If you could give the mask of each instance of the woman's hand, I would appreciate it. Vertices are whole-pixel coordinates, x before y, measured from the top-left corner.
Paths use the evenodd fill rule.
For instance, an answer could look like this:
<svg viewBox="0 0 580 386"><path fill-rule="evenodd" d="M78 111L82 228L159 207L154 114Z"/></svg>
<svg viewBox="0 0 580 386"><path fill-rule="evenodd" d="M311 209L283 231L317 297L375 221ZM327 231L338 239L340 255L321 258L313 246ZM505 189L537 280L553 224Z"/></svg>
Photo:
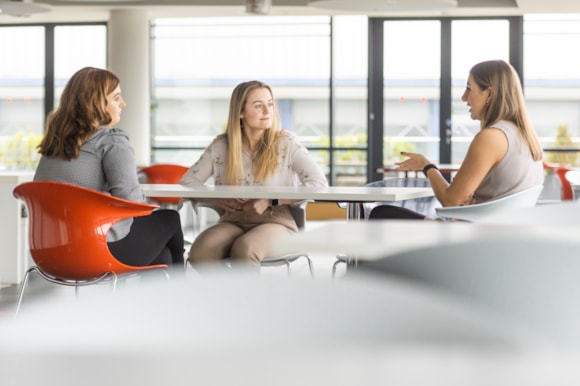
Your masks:
<svg viewBox="0 0 580 386"><path fill-rule="evenodd" d="M398 166L397 170L404 171L414 171L423 170L423 168L431 162L421 154L416 153L404 152L400 154L409 158L405 160L394 164Z"/></svg>
<svg viewBox="0 0 580 386"><path fill-rule="evenodd" d="M244 206L244 205L247 201L243 199L224 199L219 202L218 206L225 210L226 213L234 212L243 210Z"/></svg>
<svg viewBox="0 0 580 386"><path fill-rule="evenodd" d="M251 199L253 200L248 200L243 204L243 208L242 210L251 214L255 214L259 215L263 213L270 207L271 201L268 199Z"/></svg>

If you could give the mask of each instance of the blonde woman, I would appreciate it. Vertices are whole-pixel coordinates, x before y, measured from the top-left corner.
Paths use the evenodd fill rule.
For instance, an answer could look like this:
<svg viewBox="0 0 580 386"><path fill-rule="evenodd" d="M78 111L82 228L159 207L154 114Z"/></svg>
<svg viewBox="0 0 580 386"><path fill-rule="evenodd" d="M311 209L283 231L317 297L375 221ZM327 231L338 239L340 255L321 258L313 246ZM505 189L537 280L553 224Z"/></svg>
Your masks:
<svg viewBox="0 0 580 386"><path fill-rule="evenodd" d="M215 185L250 185L319 187L328 185L325 175L293 133L282 129L272 90L267 84L259 81L248 81L235 86L231 97L226 132L216 137L199 159L186 173L181 181L183 185L192 186L204 184L212 177ZM255 199L251 200L240 199L217 199L203 201L217 207L224 212L218 222L200 233L195 239L190 251L189 260L194 266L218 262L225 258L258 266L260 261L271 253L269 247L272 239L299 230L288 206L298 203L290 200Z"/></svg>
<svg viewBox="0 0 580 386"><path fill-rule="evenodd" d="M519 77L513 66L502 60L492 60L479 63L472 67L462 99L470 108L471 119L481 121L480 130L473 139L460 168L451 183L444 178L436 166L421 154L402 152L407 159L397 164L401 171L422 170L429 181L439 202L444 206L454 206L475 204L497 199L543 184L544 175L542 162L543 154L537 135L529 120ZM388 206L378 206L371 213L371 218L424 218L423 215Z"/></svg>

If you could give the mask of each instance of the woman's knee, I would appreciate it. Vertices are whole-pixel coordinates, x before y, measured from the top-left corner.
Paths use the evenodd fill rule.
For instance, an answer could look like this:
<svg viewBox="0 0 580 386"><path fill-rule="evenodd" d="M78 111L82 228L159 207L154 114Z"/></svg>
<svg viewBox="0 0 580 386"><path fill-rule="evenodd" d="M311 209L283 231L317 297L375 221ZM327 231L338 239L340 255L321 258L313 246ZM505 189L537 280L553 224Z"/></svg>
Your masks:
<svg viewBox="0 0 580 386"><path fill-rule="evenodd" d="M247 238L242 236L237 239L233 244L230 252L230 256L233 260L242 261L246 261L251 263L258 264L266 256L266 252L263 247L263 243L259 243L253 242Z"/></svg>

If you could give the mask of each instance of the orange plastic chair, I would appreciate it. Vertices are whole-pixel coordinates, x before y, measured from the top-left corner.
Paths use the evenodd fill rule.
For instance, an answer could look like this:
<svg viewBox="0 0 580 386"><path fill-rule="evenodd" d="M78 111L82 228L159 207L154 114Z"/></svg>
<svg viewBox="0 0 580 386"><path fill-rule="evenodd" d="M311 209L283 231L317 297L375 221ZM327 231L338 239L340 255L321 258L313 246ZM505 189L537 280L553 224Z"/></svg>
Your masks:
<svg viewBox="0 0 580 386"><path fill-rule="evenodd" d="M178 184L188 168L184 166L175 164L157 164L141 168L140 172L144 174L147 180L147 183L154 184ZM150 199L163 207L167 207L177 205L180 199L179 197L156 197Z"/></svg>
<svg viewBox="0 0 580 386"><path fill-rule="evenodd" d="M574 195L572 187L569 180L566 177L566 173L572 169L564 167L558 167L555 172L559 179L561 183L561 201L569 201L574 200Z"/></svg>
<svg viewBox="0 0 580 386"><path fill-rule="evenodd" d="M563 201L567 201L574 200L574 193L571 185L569 181L566 177L566 173L571 170L565 166L555 163L550 163L546 161L543 161L544 170L549 170L553 171L558 178L561 186L561 192L560 199Z"/></svg>
<svg viewBox="0 0 580 386"><path fill-rule="evenodd" d="M23 200L26 206L29 218L29 250L35 265L27 270L17 302L17 315L30 274L35 272L51 283L73 286L77 295L79 286L95 284L105 281L110 281L115 291L118 276L156 269L168 269L167 265L129 266L116 259L110 252L107 245L107 234L113 223L126 218L148 215L159 206L121 199L104 193L65 183L45 181L34 181L18 185L13 192L14 197Z"/></svg>

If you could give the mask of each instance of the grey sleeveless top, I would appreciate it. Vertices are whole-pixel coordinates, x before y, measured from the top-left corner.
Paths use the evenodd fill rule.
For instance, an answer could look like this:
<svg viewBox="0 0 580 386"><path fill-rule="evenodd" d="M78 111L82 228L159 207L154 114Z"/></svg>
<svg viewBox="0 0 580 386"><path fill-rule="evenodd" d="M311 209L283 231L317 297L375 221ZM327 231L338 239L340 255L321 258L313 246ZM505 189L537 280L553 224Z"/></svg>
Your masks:
<svg viewBox="0 0 580 386"><path fill-rule="evenodd" d="M494 200L515 193L543 184L544 174L542 161L534 161L530 153L528 146L520 135L517 127L512 122L501 120L490 126L499 129L506 134L508 142L508 149L503 159L493 168L489 172L476 190L474 195L473 204Z"/></svg>

